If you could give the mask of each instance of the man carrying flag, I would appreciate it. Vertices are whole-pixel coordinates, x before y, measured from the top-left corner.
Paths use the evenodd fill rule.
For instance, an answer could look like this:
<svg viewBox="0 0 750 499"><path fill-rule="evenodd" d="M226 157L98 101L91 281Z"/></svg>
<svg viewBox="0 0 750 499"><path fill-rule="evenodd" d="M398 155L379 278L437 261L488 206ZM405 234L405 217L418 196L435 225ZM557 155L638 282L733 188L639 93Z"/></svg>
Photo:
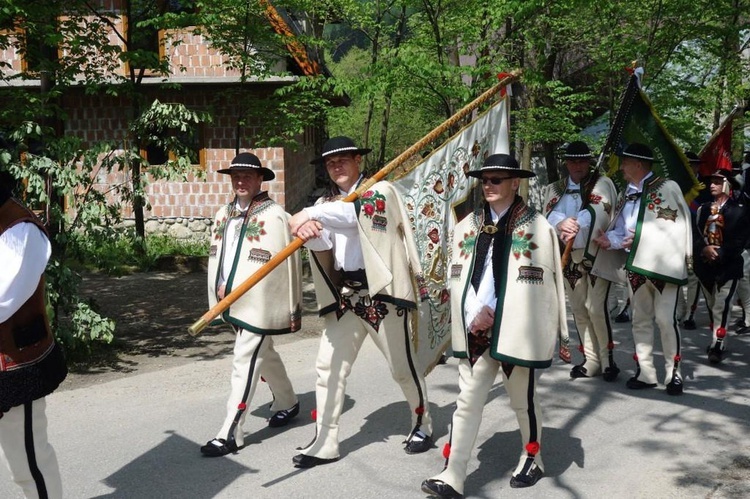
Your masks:
<svg viewBox="0 0 750 499"><path fill-rule="evenodd" d="M683 381L680 369L681 354L680 345L680 331L675 314L680 286L687 283L688 268L692 263L692 243L689 210L678 185L673 181L655 174L652 170L654 159L652 150L644 144L631 143L622 151L620 168L628 187L620 195L614 219L607 232L602 232L595 240L601 249L591 273L602 277L617 276L623 265L630 285L633 314L632 330L635 346L636 373L625 384L630 389L644 389L657 387L657 378L653 360L654 335L653 324L655 318L660 331L666 370L665 384L669 395L680 395L683 391Z"/></svg>
<svg viewBox="0 0 750 499"><path fill-rule="evenodd" d="M316 364L316 437L293 458L294 467L308 468L337 461L339 457L339 421L343 408L347 378L365 339L370 335L386 358L393 378L399 385L410 407L412 428L404 443L406 454L422 453L433 447L432 426L423 371L417 363L412 341L411 320L419 297L426 293L414 237L400 197L391 184L385 181L377 182L353 204L340 199L353 192L365 180L359 170L363 155L371 149L357 147L351 138L341 136L329 139L324 145L322 155L312 162L324 165L332 182L330 193L292 217L289 222L292 233L304 241L311 254L311 265L320 315L325 318L325 329L322 334Z"/></svg>
<svg viewBox="0 0 750 499"><path fill-rule="evenodd" d="M546 190L544 214L557 233L563 245L569 244L573 246L568 261L563 263L563 275L565 279L565 286L579 335L580 348L585 358L581 364L573 366L570 373L571 378L586 378L601 375L606 382L615 381L620 371L614 361L612 331L608 316L607 303L611 282L589 274L598 248L593 240L600 230L606 230L611 221L612 211L617 195L613 182L596 169L592 169L591 161L593 157L587 143L575 140L567 146L564 157L568 176L549 185Z"/></svg>

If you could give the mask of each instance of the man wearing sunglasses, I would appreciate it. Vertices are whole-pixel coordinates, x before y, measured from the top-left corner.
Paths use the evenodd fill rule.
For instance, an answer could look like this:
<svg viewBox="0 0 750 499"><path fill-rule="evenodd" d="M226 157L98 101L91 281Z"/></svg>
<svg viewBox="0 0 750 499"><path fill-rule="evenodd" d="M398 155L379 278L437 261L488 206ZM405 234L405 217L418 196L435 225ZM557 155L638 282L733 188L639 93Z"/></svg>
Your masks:
<svg viewBox="0 0 750 499"><path fill-rule="evenodd" d="M560 342L560 356L567 362L571 361L568 346L564 289L557 235L543 216L528 206L517 193L522 178L534 176L532 172L521 169L516 159L507 154L494 154L486 158L480 170L470 171L467 175L481 179L485 203L481 209L463 219L453 230L451 247L450 278L453 356L459 359L459 393L453 417L450 438L443 451L446 461L445 470L422 483L422 492L443 498L463 497L468 462L473 450L487 397L499 371L520 428L522 448L521 456L510 480L511 488L532 487L544 473L541 452L542 415L536 389L540 370L550 367L558 338Z"/></svg>
<svg viewBox="0 0 750 499"><path fill-rule="evenodd" d="M572 250L563 270L566 291L574 317L580 344L579 350L583 353L583 362L574 366L570 373L571 378L587 378L601 375L605 381L613 382L620 372L614 361L613 352L614 345L607 307L611 283L605 279L598 278L590 274L598 248L593 239L599 230L606 230L610 223L617 194L614 184L610 179L591 167L592 155L587 144L581 141L574 141L567 146L564 157L568 176L547 186L544 207L544 213L550 223L554 227L563 246L572 245Z"/></svg>
<svg viewBox="0 0 750 499"><path fill-rule="evenodd" d="M710 176L710 190L713 200L702 204L698 209L693 230L693 252L695 256L695 272L699 279L713 317L711 342L707 349L709 363L716 364L722 361L726 347L727 327L738 282L743 277L743 260L742 253L750 232L745 204L736 200L732 193L739 190L739 186L730 170L718 170Z"/></svg>

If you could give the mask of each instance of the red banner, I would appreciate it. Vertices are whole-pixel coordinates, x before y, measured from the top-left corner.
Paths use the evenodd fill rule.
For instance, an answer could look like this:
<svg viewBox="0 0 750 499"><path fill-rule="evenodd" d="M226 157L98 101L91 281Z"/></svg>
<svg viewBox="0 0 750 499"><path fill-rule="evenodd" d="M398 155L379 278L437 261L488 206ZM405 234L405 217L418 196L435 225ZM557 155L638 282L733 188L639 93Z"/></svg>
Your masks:
<svg viewBox="0 0 750 499"><path fill-rule="evenodd" d="M714 134L706 145L701 151L700 156L702 162L699 173L702 176L707 176L718 170L732 170L731 147L733 126L732 128L733 115L730 115L724 123L718 133Z"/></svg>

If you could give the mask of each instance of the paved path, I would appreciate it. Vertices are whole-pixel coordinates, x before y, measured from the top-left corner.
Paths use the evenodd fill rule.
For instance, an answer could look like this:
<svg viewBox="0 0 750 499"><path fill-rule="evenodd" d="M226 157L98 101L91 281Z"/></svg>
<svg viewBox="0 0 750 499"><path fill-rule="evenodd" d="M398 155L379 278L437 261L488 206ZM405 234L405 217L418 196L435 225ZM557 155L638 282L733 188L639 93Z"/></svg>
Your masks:
<svg viewBox="0 0 750 499"><path fill-rule="evenodd" d="M402 452L402 438L409 429L408 410L377 349L368 339L351 374L341 432L342 461L308 470L297 470L290 464L296 448L313 438L314 426L307 415L314 404L314 359L318 338L306 338L277 347L301 396L302 415L286 429L266 428L270 391L261 385L245 426L247 447L231 457L208 459L200 456L198 447L212 437L222 421L229 380L230 357L208 360L118 379L79 389L59 391L47 398L51 438L60 459L66 497L73 498L421 498L420 481L440 471L443 464L440 448L412 457ZM618 364L625 369L619 381L610 385L600 379L570 380L567 367L557 361L541 378L540 389L545 405L543 445L547 475L531 490L509 489L509 478L520 452L519 432L502 386L498 385L491 392L466 485L468 497L641 498L750 497L750 337L730 337L731 354L721 366L713 367L704 362L708 331L685 331L683 344L686 391L682 397L667 397L663 387L642 393L627 390L623 384L632 371L632 345L628 325L617 325ZM427 377L439 448L445 443L457 390L456 360L450 360ZM4 468L0 472L0 498L20 497Z"/></svg>

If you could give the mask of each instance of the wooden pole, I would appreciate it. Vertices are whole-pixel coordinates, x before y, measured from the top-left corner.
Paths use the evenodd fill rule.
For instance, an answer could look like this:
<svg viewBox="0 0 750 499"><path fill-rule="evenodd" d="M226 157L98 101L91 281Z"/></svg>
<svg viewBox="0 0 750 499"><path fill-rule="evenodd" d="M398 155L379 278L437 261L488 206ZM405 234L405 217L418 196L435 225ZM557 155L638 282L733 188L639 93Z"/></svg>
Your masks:
<svg viewBox="0 0 750 499"><path fill-rule="evenodd" d="M419 141L407 149L364 182L360 186L356 191L348 195L343 201L352 202L408 159L432 142L482 104L488 100L519 76L520 71L514 71L505 76L502 80L465 106ZM295 238L288 246L274 256L262 267L210 309L188 329L189 335L196 336L216 318L227 309L245 293L304 244L303 239Z"/></svg>

